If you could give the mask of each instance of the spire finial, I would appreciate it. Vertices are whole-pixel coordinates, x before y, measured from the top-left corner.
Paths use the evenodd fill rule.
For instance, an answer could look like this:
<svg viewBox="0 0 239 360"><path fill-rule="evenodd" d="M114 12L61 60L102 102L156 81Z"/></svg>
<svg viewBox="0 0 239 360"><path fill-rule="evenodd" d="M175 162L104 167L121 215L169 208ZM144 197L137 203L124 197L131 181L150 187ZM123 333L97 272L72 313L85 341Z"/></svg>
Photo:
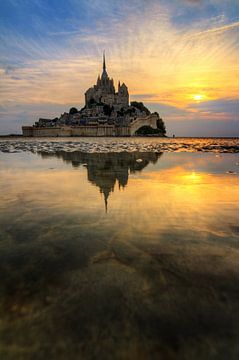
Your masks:
<svg viewBox="0 0 239 360"><path fill-rule="evenodd" d="M106 71L106 67L105 56L105 51L104 49L103 56L103 70Z"/></svg>
<svg viewBox="0 0 239 360"><path fill-rule="evenodd" d="M108 201L109 193L107 191L103 191L104 197L105 209L105 213L107 213L108 209Z"/></svg>

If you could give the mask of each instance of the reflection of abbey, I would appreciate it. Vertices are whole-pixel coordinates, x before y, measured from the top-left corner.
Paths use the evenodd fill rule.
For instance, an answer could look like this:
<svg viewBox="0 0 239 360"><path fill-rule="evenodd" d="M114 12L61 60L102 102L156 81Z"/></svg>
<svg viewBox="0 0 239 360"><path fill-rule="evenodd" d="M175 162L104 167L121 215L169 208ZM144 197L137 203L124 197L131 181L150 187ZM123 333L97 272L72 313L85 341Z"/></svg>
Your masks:
<svg viewBox="0 0 239 360"><path fill-rule="evenodd" d="M140 152L135 152L127 153L129 152L113 153L84 153L79 151L69 152L62 151L52 154L42 151L40 153L43 158L56 157L61 159L67 163L71 163L76 168L82 166L82 165L87 168L87 175L89 182L98 187L103 195L106 209L107 210L108 199L117 184L119 188L123 188L128 184L129 174L133 174L137 172L140 172L144 169L151 163L155 164L159 159L163 153L152 153L148 152L144 153Z"/></svg>
<svg viewBox="0 0 239 360"><path fill-rule="evenodd" d="M140 102L133 101L129 105L129 94L127 85L118 83L118 91L116 92L113 79L109 78L106 68L105 53L103 59L103 66L102 75L98 77L96 84L85 92L85 106L79 110L74 107L70 109L69 113L63 113L59 118L49 119L41 118L32 126L23 126L23 136L117 136L147 135L158 136L164 136L166 132L163 121L157 113L152 113Z"/></svg>

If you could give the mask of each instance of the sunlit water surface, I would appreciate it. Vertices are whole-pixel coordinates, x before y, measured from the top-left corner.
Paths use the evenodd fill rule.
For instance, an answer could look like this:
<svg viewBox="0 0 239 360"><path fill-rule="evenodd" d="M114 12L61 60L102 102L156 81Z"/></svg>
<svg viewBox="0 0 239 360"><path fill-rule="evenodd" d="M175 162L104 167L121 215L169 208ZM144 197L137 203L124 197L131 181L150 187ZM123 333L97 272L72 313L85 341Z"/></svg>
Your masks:
<svg viewBox="0 0 239 360"><path fill-rule="evenodd" d="M2 359L189 359L239 359L239 186L239 154L175 152L89 152L60 150L55 152L40 148L35 151L23 150L19 152L7 151L0 153L0 249L1 295L0 350Z"/></svg>

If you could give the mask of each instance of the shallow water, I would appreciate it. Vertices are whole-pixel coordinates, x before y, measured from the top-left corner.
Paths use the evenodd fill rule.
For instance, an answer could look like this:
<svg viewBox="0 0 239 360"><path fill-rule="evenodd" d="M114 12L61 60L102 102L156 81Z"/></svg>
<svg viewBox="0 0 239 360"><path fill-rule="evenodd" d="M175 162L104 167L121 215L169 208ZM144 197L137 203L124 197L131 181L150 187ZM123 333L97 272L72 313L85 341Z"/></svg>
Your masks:
<svg viewBox="0 0 239 360"><path fill-rule="evenodd" d="M239 152L239 138L167 138L151 137L147 138L143 137L119 138L115 137L111 138L95 138L91 137L87 138L72 137L70 138L16 138L0 139L0 152L8 152L29 151L34 152L43 151L53 153L60 151L72 152L73 151L106 153L109 152L133 152L137 151L144 152L203 152L235 153Z"/></svg>
<svg viewBox="0 0 239 360"><path fill-rule="evenodd" d="M3 359L187 359L237 359L239 355L239 229L238 223L239 203L239 157L236 153L168 152L92 152L72 151L71 147L52 151L52 146L44 140L32 142L31 148L12 153L16 148L15 144L8 152L0 153L0 254L1 290L0 354ZM139 139L138 143L146 149L154 139L145 140ZM61 139L55 143L65 147L66 141ZM102 139L97 146L102 148ZM98 144L94 138L90 143Z"/></svg>

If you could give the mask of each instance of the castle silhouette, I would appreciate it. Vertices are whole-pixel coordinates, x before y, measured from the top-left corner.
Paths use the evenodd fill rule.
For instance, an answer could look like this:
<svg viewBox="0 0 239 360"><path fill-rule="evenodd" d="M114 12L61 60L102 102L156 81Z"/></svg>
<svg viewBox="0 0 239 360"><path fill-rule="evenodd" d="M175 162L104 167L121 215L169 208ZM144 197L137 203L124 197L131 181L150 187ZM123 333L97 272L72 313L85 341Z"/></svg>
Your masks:
<svg viewBox="0 0 239 360"><path fill-rule="evenodd" d="M163 153L150 153L134 152L130 153L126 152L116 153L84 153L79 151L69 152L62 151L51 154L41 151L40 153L43 158L47 158L53 156L62 159L64 162L72 164L72 166L76 168L84 165L87 169L87 177L89 182L99 188L104 197L105 209L107 213L109 195L113 192L116 185L118 183L119 188L123 188L127 185L129 177L129 173L134 173L142 171L147 165L151 163L155 164Z"/></svg>

